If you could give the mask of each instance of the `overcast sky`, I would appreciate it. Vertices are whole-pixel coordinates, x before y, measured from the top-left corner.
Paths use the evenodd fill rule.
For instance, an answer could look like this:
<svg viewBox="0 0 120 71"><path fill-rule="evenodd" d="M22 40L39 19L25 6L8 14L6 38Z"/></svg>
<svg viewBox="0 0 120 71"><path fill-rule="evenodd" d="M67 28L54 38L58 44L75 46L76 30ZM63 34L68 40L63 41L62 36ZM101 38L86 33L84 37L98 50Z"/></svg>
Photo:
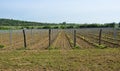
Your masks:
<svg viewBox="0 0 120 71"><path fill-rule="evenodd" d="M101 23L116 22L120 22L120 0L0 0L0 18L7 18L20 20L35 21L42 22L59 23L64 21L72 23Z"/></svg>

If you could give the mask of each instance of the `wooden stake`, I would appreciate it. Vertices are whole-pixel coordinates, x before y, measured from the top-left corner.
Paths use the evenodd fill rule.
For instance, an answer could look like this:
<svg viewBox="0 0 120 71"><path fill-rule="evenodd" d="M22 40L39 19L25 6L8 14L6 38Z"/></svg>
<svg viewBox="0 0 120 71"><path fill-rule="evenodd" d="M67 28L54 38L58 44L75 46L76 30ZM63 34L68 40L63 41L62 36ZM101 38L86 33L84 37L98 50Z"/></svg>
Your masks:
<svg viewBox="0 0 120 71"><path fill-rule="evenodd" d="M27 47L26 40L26 36L25 29L23 29L23 33L24 41L24 47L26 48Z"/></svg>

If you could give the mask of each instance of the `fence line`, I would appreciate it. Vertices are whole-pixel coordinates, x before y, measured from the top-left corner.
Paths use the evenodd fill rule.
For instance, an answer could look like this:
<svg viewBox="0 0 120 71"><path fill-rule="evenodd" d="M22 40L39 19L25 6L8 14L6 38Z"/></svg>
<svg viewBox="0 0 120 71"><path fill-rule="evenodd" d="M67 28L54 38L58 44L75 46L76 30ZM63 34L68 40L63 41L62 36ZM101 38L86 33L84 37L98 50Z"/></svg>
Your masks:
<svg viewBox="0 0 120 71"><path fill-rule="evenodd" d="M51 42L55 40L55 37L57 37L57 35L60 29L39 29L41 30L35 29L28 30L22 29L24 30L0 30L0 45L5 45L6 48L9 44L10 47L25 47L25 48L27 47L36 44L37 46L37 42L35 41L41 40L40 44L41 43L46 43L46 46L47 44L49 48L53 42ZM74 38L72 39L73 38L69 38L73 40L73 44L75 48L76 44L78 42L75 40L79 38L76 38L76 33L77 35L79 34L89 41L90 41L99 45L106 45L112 47L112 46L115 47L119 47L120 43L119 44L120 40L120 30L115 29L111 28L112 29L108 28L110 29L106 28L88 28L84 29L62 29L66 31L64 32L68 34L66 35L70 35L70 34L73 36L70 36ZM45 42L44 39L45 38L48 37L48 41L46 40ZM43 45L44 44L41 44L41 48ZM30 43L31 45L29 46ZM40 40L39 38L40 36ZM23 35L20 35L21 34ZM22 40L23 39L25 40ZM23 42L25 43L22 43Z"/></svg>

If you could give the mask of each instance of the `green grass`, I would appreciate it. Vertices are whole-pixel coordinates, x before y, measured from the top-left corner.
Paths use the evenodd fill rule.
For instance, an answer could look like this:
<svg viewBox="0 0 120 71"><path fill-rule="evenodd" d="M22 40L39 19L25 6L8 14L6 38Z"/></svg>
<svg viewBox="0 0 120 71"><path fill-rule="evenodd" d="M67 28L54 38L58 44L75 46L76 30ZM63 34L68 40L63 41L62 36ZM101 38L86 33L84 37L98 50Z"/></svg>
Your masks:
<svg viewBox="0 0 120 71"><path fill-rule="evenodd" d="M120 48L107 48L105 49L83 49L65 50L54 49L52 50L19 50L0 50L0 70L5 70L12 71L16 70L25 71L29 70L38 71L47 71L45 70L52 71L120 71Z"/></svg>

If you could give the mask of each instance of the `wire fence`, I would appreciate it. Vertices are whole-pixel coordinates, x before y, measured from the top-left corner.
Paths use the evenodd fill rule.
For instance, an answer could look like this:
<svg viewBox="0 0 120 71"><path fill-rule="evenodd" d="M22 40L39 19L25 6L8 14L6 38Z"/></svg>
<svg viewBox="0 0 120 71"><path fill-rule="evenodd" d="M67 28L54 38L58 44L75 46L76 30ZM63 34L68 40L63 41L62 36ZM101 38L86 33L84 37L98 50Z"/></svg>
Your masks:
<svg viewBox="0 0 120 71"><path fill-rule="evenodd" d="M30 49L46 49L50 47L52 47L53 44L57 46L54 47L68 47L75 48L77 46L80 48L89 48L100 47L98 46L103 47L109 47L113 48L116 47L120 47L120 31L119 29L111 28L83 28L81 29L31 29L27 30L29 29L24 29L25 34L24 32L23 34L23 29L21 30L0 30L0 45L3 45L4 47L4 49L18 49L26 47ZM70 45L68 46L65 45Z"/></svg>

